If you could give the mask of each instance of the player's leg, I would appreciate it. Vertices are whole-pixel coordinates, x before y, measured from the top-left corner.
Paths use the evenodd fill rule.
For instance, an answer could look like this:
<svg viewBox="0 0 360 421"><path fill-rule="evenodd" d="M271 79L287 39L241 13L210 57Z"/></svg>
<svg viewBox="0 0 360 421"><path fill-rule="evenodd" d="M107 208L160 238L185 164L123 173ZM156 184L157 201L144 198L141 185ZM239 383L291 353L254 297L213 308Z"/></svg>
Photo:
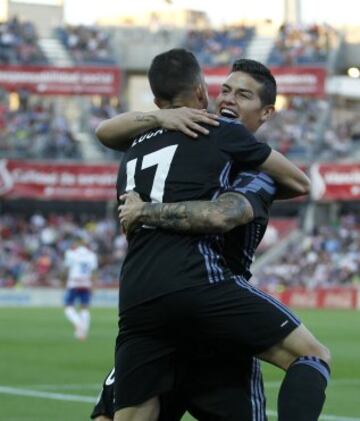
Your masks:
<svg viewBox="0 0 360 421"><path fill-rule="evenodd" d="M107 375L104 381L96 403L91 414L91 419L98 421L113 420L114 414L114 393L115 371L114 367Z"/></svg>
<svg viewBox="0 0 360 421"><path fill-rule="evenodd" d="M320 415L325 399L325 391L330 375L330 352L311 333L288 308L267 294L238 280L239 287L244 286L259 302L253 301L259 315L254 321L250 321L250 326L254 329L266 328L273 337L269 336L267 349L257 355L271 363L286 370L286 374L282 384L278 398L278 413L280 421L316 421ZM264 333L265 340L267 335Z"/></svg>
<svg viewBox="0 0 360 421"><path fill-rule="evenodd" d="M256 358L248 357L244 358L233 352L227 353L220 351L213 358L200 361L192 367L191 374L185 386L188 391L187 409L191 415L199 421L266 421L266 402L260 364Z"/></svg>
<svg viewBox="0 0 360 421"><path fill-rule="evenodd" d="M89 307L90 307L91 295L91 291L88 289L81 291L80 300L80 308L79 315L81 322L81 324L82 336L84 340L87 336L89 332L91 319Z"/></svg>
<svg viewBox="0 0 360 421"><path fill-rule="evenodd" d="M141 404L137 405L133 407L129 407L119 410L115 412L114 421L157 421L160 413L160 406L158 397L153 397Z"/></svg>
<svg viewBox="0 0 360 421"><path fill-rule="evenodd" d="M75 331L74 333L77 338L77 334L81 329L82 324L81 319L75 307L75 305L77 297L77 293L75 289L68 289L66 292L64 301L65 307L64 309L64 313L66 317L74 327Z"/></svg>
<svg viewBox="0 0 360 421"><path fill-rule="evenodd" d="M225 363L221 355L217 354L216 357L191 361L187 370L190 375L185 377L177 388L160 396L160 413L157 421L180 421L187 410L198 421L260 421L266 421L266 403L262 378L259 362L254 358L242 359L235 354L229 355L224 353ZM90 417L96 421L107 421L113 419L113 400L114 370L112 370L105 379L98 401Z"/></svg>
<svg viewBox="0 0 360 421"><path fill-rule="evenodd" d="M325 391L330 375L330 351L320 343L302 323L283 340L260 355L261 358L286 370L286 374L281 386L280 392L278 396L278 406L279 420L284 421L290 418L295 421L316 420L320 414L325 400Z"/></svg>
<svg viewBox="0 0 360 421"><path fill-rule="evenodd" d="M75 307L75 306L70 305L66 305L64 311L65 315L75 328L81 325L81 319Z"/></svg>
<svg viewBox="0 0 360 421"><path fill-rule="evenodd" d="M176 371L175 360L175 347L168 338L168 320L163 317L161 299L159 298L142 304L120 313L119 332L116 342L115 359L115 384L114 389L115 403L115 421L145 420L151 421L158 419L160 408L158 396L168 392L174 387Z"/></svg>
<svg viewBox="0 0 360 421"><path fill-rule="evenodd" d="M268 350L259 355L260 358L277 366L285 370L287 370L296 359L303 356L311 355L323 361L328 365L330 365L330 351L314 337L314 335L302 324L277 344L272 347Z"/></svg>
<svg viewBox="0 0 360 421"><path fill-rule="evenodd" d="M113 420L114 414L114 392L115 372L115 368L113 368L106 377L104 381L96 404L91 414L91 418L97 421L104 421ZM186 411L185 399L181 395L180 391L173 391L173 390L160 396L160 413L157 421L180 421L185 413Z"/></svg>
<svg viewBox="0 0 360 421"><path fill-rule="evenodd" d="M276 366L288 369L279 397L279 416L281 421L314 421L318 419L325 397L325 390L329 376L328 363L330 359L328 351L302 326L300 320L287 308L272 297L253 287L245 280L239 277L235 277L235 283L214 287L214 291L207 291L207 303L204 308L209 314L207 318L206 335L217 335L213 338L219 340L223 337L226 342L237 341L240 350L242 346L254 355L261 355ZM291 402L298 402L296 406L285 403L286 398ZM272 350L266 356L262 353ZM214 297L218 288L218 298Z"/></svg>

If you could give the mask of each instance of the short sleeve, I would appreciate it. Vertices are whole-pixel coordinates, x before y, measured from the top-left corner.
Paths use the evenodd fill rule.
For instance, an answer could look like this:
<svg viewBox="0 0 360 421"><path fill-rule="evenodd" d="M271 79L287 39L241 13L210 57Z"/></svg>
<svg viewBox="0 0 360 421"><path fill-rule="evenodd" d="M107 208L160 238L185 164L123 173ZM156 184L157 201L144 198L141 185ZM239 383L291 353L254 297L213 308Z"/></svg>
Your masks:
<svg viewBox="0 0 360 421"><path fill-rule="evenodd" d="M235 163L245 166L248 168L254 169L261 165L267 159L271 152L271 148L267 144L260 142L247 130L245 126L237 121L222 119L221 129L219 132L218 143L220 150L224 153L230 156Z"/></svg>
<svg viewBox="0 0 360 421"><path fill-rule="evenodd" d="M230 188L225 191L230 192L228 191L239 193L245 196L252 206L254 214L254 218L268 218L269 209L274 199L277 189L276 184L273 179L263 172L251 171L238 173Z"/></svg>

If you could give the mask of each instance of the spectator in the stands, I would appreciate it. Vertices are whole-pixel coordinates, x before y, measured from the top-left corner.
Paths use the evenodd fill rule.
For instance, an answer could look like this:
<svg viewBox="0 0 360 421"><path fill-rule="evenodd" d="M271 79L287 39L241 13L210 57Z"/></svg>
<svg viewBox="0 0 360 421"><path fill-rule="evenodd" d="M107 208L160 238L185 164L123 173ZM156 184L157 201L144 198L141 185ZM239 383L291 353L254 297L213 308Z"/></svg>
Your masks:
<svg viewBox="0 0 360 421"><path fill-rule="evenodd" d="M62 271L64 253L77 238L84 238L97 254L99 258L99 270L97 274L97 285L105 287L117 285L120 266L126 254L127 243L124 235L119 232L115 224L115 218L100 218L89 215L80 215L80 219L76 219L73 215L68 214L64 215L51 214L46 217L40 214L35 214L28 218L12 214L2 214L0 218L0 236L2 240L0 244L0 286L50 286L61 287L60 275Z"/></svg>
<svg viewBox="0 0 360 421"><path fill-rule="evenodd" d="M324 286L349 285L357 281L360 270L360 220L354 213L341 217L338 226L321 226L311 235L304 236L303 240L294 242L279 259L266 267L255 277L256 285L278 288L300 286L312 288Z"/></svg>
<svg viewBox="0 0 360 421"><path fill-rule="evenodd" d="M79 144L74 137L70 129L67 119L59 112L55 111L52 101L46 105L43 100L30 101L26 92L23 90L20 96L20 104L18 109L14 111L10 110L5 99L0 104L0 106L4 111L0 120L0 157L15 158L34 158L39 159L43 158L50 159L81 159L81 153Z"/></svg>
<svg viewBox="0 0 360 421"><path fill-rule="evenodd" d="M68 26L57 29L57 36L70 53L77 65L87 65L91 64L98 65L114 65L116 62L111 50L108 33L99 27L93 27L80 25L76 26L67 25Z"/></svg>
<svg viewBox="0 0 360 421"><path fill-rule="evenodd" d="M290 66L306 64L322 63L326 63L330 51L335 45L337 37L335 29L326 24L322 25L312 24L312 25L285 23L279 27L279 31L269 58L269 64L274 65Z"/></svg>
<svg viewBox="0 0 360 421"><path fill-rule="evenodd" d="M322 140L320 136L320 130L322 122L321 118L328 106L327 102L319 99L296 96L288 97L286 105L283 109L277 112L271 120L264 127L259 130L258 135L259 139L265 141L282 153L297 161L308 161L320 147Z"/></svg>
<svg viewBox="0 0 360 421"><path fill-rule="evenodd" d="M14 17L8 21L0 23L0 64L16 65L20 64L25 65L47 64L47 60L38 43L38 36L34 24L27 21L21 21L16 17Z"/></svg>
<svg viewBox="0 0 360 421"><path fill-rule="evenodd" d="M219 30L210 29L200 30L192 30L188 32L184 43L184 47L192 51L197 57L202 65L207 66L214 66L227 65L232 61L233 57L241 57L246 49L250 41L254 34L254 28L242 25L226 27Z"/></svg>

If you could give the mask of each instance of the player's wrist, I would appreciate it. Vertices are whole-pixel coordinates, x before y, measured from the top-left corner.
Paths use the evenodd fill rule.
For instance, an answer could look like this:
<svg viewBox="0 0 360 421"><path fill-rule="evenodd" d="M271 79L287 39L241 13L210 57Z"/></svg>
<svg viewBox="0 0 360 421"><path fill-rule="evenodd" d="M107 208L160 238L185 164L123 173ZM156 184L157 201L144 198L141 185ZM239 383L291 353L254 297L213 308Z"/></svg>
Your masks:
<svg viewBox="0 0 360 421"><path fill-rule="evenodd" d="M148 216L149 212L147 205L149 205L149 203L141 203L137 205L137 210L136 208L135 216L136 222L141 223L146 223L146 220Z"/></svg>
<svg viewBox="0 0 360 421"><path fill-rule="evenodd" d="M163 127L163 121L161 111L163 110L156 110L154 111L150 111L145 113L149 121L151 121L152 125L151 129L152 128L159 127Z"/></svg>
<svg viewBox="0 0 360 421"><path fill-rule="evenodd" d="M139 205L138 216L138 220L140 223L152 225L153 224L159 220L161 215L161 208L162 204L156 203L145 203L145 202Z"/></svg>

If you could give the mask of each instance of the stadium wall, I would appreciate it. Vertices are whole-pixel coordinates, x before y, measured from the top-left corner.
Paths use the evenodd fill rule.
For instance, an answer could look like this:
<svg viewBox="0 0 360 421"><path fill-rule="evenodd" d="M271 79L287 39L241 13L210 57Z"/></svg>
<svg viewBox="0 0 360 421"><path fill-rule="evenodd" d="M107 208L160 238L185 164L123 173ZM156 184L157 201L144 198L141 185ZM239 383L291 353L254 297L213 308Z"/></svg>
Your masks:
<svg viewBox="0 0 360 421"><path fill-rule="evenodd" d="M0 290L0 307L59 307L63 305L64 291L63 289L36 288L28 289L9 289L5 288ZM114 289L100 289L95 291L93 296L92 305L96 307L116 307L118 303L118 291Z"/></svg>
<svg viewBox="0 0 360 421"><path fill-rule="evenodd" d="M352 287L333 287L335 288L304 289L298 288L288 289L281 292L275 292L271 291L271 294L285 304L291 307L313 309L360 309L360 288ZM60 289L33 288L31 289L10 289L4 288L0 290L0 307L60 307L63 303L64 290ZM118 289L99 289L94 292L92 305L96 307L116 307L118 302Z"/></svg>

